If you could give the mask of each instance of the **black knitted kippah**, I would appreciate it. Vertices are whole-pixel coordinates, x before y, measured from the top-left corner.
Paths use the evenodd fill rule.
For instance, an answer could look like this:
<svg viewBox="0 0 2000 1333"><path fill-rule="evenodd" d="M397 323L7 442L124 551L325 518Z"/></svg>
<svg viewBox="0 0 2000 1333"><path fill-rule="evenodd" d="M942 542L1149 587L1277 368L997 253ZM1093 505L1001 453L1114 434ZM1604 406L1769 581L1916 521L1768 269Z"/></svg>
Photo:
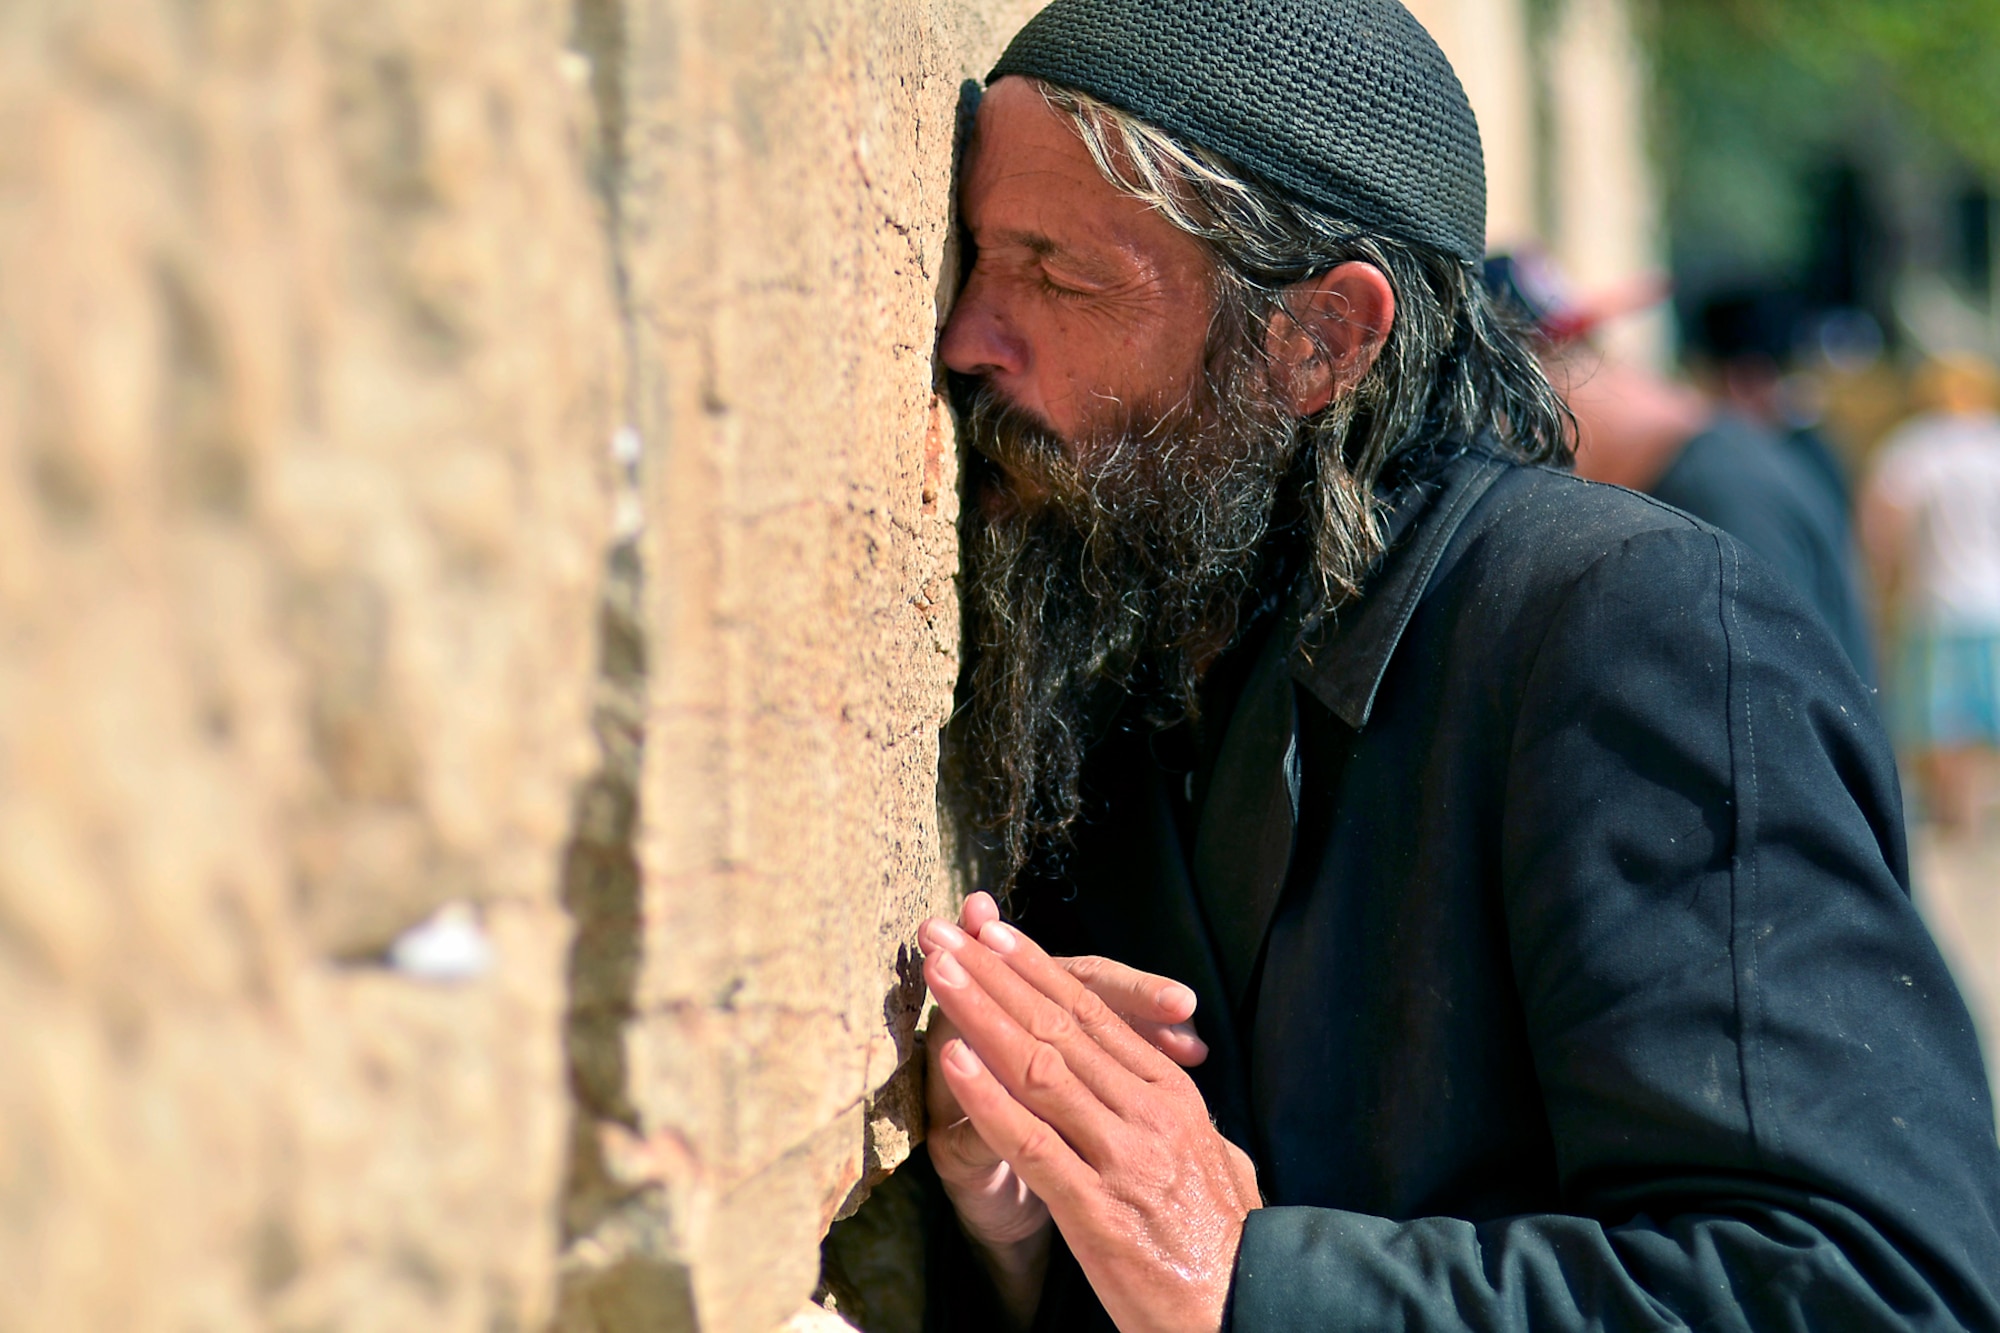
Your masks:
<svg viewBox="0 0 2000 1333"><path fill-rule="evenodd" d="M1457 77L1429 34L1399 0L1054 0L1022 28L988 78L1027 75L1092 95L1224 157L1302 199L1349 220L1477 263L1483 255L1486 205L1483 159L1477 123Z"/></svg>

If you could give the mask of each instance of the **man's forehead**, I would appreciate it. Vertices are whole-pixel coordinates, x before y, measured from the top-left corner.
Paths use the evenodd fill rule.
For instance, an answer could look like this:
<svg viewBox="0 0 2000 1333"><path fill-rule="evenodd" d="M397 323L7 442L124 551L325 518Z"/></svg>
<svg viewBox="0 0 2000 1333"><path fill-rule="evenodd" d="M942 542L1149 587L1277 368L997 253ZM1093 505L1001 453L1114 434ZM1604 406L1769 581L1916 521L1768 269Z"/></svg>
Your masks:
<svg viewBox="0 0 2000 1333"><path fill-rule="evenodd" d="M1025 194L1084 185L1100 185L1110 190L1073 125L1049 106L1037 88L1021 78L999 80L982 99L967 154L968 186L985 193L1004 183Z"/></svg>
<svg viewBox="0 0 2000 1333"><path fill-rule="evenodd" d="M1153 217L1145 205L1106 181L1073 125L1047 105L1039 90L1023 79L999 80L982 101L973 141L968 145L964 198L968 222L977 229L983 245L1017 245L1043 257L1093 250L1128 250Z"/></svg>

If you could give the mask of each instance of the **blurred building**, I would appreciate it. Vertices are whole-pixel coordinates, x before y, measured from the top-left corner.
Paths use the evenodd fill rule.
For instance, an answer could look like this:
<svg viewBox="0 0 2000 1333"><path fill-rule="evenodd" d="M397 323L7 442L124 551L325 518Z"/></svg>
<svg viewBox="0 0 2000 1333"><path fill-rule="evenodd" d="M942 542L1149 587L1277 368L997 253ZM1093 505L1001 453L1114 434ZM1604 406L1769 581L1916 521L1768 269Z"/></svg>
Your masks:
<svg viewBox="0 0 2000 1333"><path fill-rule="evenodd" d="M1486 153L1489 197L1489 249L1510 250L1539 245L1552 255L1582 294L1627 291L1663 273L1668 263L1657 178L1649 135L1647 67L1628 0L1568 0L1555 6L1526 0L1410 0L1410 7L1434 34L1458 71L1479 118ZM1662 365L1673 348L1671 318L1664 308L1615 322L1604 331L1612 350Z"/></svg>
<svg viewBox="0 0 2000 1333"><path fill-rule="evenodd" d="M1714 352L1711 315L1719 305L1782 315L1782 327L1766 331L1784 357L1814 383L1809 410L1826 410L1834 438L1855 466L1909 408L1902 372L1936 356L1956 354L2000 355L2000 292L1995 283L2000 217L1991 162L1981 169L1976 126L1953 139L1954 123L1912 103L1910 81L1924 76L1871 49L1856 49L1854 31L1829 31L1817 49L1792 29L1756 24L1756 6L1663 6L1652 29L1664 153L1662 174L1679 320L1697 357ZM1955 63L1976 69L1984 53L1969 47Z"/></svg>

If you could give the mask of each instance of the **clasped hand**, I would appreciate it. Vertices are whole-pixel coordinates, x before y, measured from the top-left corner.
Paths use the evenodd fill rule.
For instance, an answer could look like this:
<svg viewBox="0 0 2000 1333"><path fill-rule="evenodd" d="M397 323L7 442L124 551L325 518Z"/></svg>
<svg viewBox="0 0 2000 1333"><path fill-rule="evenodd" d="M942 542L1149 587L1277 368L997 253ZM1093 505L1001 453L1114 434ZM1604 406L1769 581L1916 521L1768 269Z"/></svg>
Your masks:
<svg viewBox="0 0 2000 1333"><path fill-rule="evenodd" d="M998 921L992 899L980 893L968 901L961 928L934 919L922 928L926 980L942 1011L929 1032L931 1156L967 1232L982 1249L1012 1315L1024 1325L1036 1306L1051 1220L1122 1333L1211 1333L1219 1329L1245 1217L1260 1204L1252 1164L1213 1127L1199 1092L1180 1065L1198 1063L1207 1053L1186 1025L1195 999L1185 987L1099 959L1052 959L1028 937Z"/></svg>

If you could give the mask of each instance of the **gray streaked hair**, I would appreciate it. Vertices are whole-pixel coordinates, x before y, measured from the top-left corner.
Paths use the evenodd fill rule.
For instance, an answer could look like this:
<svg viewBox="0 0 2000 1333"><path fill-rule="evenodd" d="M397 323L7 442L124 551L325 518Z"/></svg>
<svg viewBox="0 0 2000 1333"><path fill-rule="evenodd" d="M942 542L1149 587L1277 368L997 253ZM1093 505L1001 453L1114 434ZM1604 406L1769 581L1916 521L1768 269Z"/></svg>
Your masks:
<svg viewBox="0 0 2000 1333"><path fill-rule="evenodd" d="M1430 247L1385 236L1304 203L1248 175L1228 161L1084 93L1036 80L1046 104L1073 124L1103 175L1114 187L1150 205L1173 225L1209 245L1217 259L1218 288L1211 347L1236 338L1261 347L1261 332L1282 302L1284 290L1353 260L1370 263L1385 274L1398 300L1394 323L1379 359L1355 389L1304 424L1301 457L1315 472L1305 498L1310 542L1320 584L1308 626L1353 596L1385 547L1377 482L1394 461L1425 448L1464 449L1480 438L1521 461L1567 466L1573 459L1574 422L1514 324L1495 303L1474 266Z"/></svg>

